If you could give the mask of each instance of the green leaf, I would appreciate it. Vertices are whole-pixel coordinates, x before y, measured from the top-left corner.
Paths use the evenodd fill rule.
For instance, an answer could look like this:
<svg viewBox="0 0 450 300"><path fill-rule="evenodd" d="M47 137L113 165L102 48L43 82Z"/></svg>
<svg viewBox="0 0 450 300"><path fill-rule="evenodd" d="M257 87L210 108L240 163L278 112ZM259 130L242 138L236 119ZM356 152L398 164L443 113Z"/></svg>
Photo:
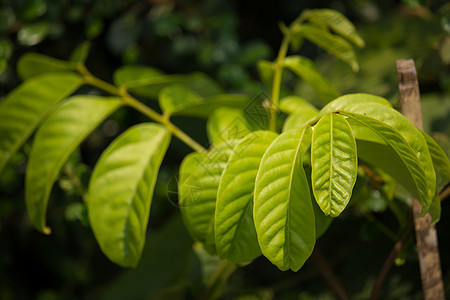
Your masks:
<svg viewBox="0 0 450 300"><path fill-rule="evenodd" d="M265 129L265 124L260 124L258 120L252 119L247 113L240 109L234 108L228 108L224 107L216 110L209 118L207 124L207 131L209 139L212 144L217 144L229 140L242 138L252 131L263 130Z"/></svg>
<svg viewBox="0 0 450 300"><path fill-rule="evenodd" d="M37 53L26 53L19 59L17 67L17 71L19 76L22 80L26 80L41 74L53 72L60 72L73 71L77 68L75 63L61 60L50 57Z"/></svg>
<svg viewBox="0 0 450 300"><path fill-rule="evenodd" d="M313 105L304 99L300 97L296 96L288 96L280 100L279 109L284 112L288 114L293 114L299 112L304 112L302 113L311 112L318 113L318 109Z"/></svg>
<svg viewBox="0 0 450 300"><path fill-rule="evenodd" d="M347 41L340 37L332 34L322 29L315 26L307 25L301 25L299 28L301 34L307 39L330 53L348 64L355 72L359 70L359 68L355 53L351 45Z"/></svg>
<svg viewBox="0 0 450 300"><path fill-rule="evenodd" d="M50 29L50 23L44 22L39 22L37 23L28 23L22 26L19 30L17 34L17 39L20 44L26 46L33 46L39 43L46 38L49 33Z"/></svg>
<svg viewBox="0 0 450 300"><path fill-rule="evenodd" d="M315 120L318 114L311 111L309 112L299 112L289 115L285 122L284 122L282 131L285 132L292 129L300 129L302 128L309 123Z"/></svg>
<svg viewBox="0 0 450 300"><path fill-rule="evenodd" d="M215 147L206 154L193 153L187 156L183 161L180 167L179 186L179 203L184 221L190 233L195 240L203 244L210 253L215 253L214 230L214 218L216 203L216 198L221 176L234 146L238 140L230 140Z"/></svg>
<svg viewBox="0 0 450 300"><path fill-rule="evenodd" d="M256 175L263 155L273 140L277 137L276 133L269 131L257 131L249 134L239 143L235 146L223 173L220 183L218 191L215 216L215 237L217 249L219 256L224 259L228 259L234 262L241 263L249 261L260 255L261 251L259 247L255 228L253 220L253 195L255 184Z"/></svg>
<svg viewBox="0 0 450 300"><path fill-rule="evenodd" d="M129 84L135 84L140 81L147 81L155 77L164 76L164 73L157 69L149 67L136 65L127 65L121 67L115 71L113 75L114 79L114 84L118 86L123 86L128 87Z"/></svg>
<svg viewBox="0 0 450 300"><path fill-rule="evenodd" d="M373 95L360 93L353 94L349 94L341 96L329 103L319 111L318 117L322 117L323 115L341 110L345 110L347 107L359 102L366 103L364 104L373 103L377 103L383 105L387 107L392 107L389 101L381 97Z"/></svg>
<svg viewBox="0 0 450 300"><path fill-rule="evenodd" d="M120 106L121 102L118 98L105 98L93 96L74 96L62 105L49 116L36 133L31 150L26 174L25 195L28 213L33 224L39 231L49 234L51 229L45 226L46 212L50 193L55 180L62 167L70 155L79 145L97 126L101 122Z"/></svg>
<svg viewBox="0 0 450 300"><path fill-rule="evenodd" d="M163 126L153 123L141 123L130 128L112 142L110 146L103 152L93 171L89 186L88 203L89 219L95 236L103 252L112 261L124 267L135 267L139 261L145 241L145 236L154 187L159 168L170 141L170 136L168 132Z"/></svg>
<svg viewBox="0 0 450 300"><path fill-rule="evenodd" d="M320 27L325 26L325 28L331 28L333 31L360 47L364 47L365 45L364 41L358 34L354 26L344 15L339 12L335 10L329 9L315 9L308 11L304 14L308 20L320 26Z"/></svg>
<svg viewBox="0 0 450 300"><path fill-rule="evenodd" d="M313 62L309 59L305 57L299 56L287 56L283 61L283 65L293 72L312 87L320 98L325 101L328 102L334 99L339 96L339 91L334 87L322 76Z"/></svg>
<svg viewBox="0 0 450 300"><path fill-rule="evenodd" d="M346 108L341 114L350 118L358 122L374 131L383 138L386 144L392 148L402 160L412 177L416 186L417 190L410 190L418 199L421 203L423 207L422 213L425 214L428 209L435 194L436 183L436 179L430 154L424 137L421 135L419 130L402 115L393 109L374 103L368 105L364 103L356 103Z"/></svg>
<svg viewBox="0 0 450 300"><path fill-rule="evenodd" d="M19 148L29 137L38 125L47 115L51 111L55 104L71 94L81 85L82 81L79 75L71 73L47 74L28 80L10 93L6 97L0 104L0 137L0 172L9 160Z"/></svg>
<svg viewBox="0 0 450 300"><path fill-rule="evenodd" d="M165 75L156 69L140 66L124 66L116 71L114 75L114 83L119 86L124 86L134 93L141 96L153 99L158 97L159 92L166 87L174 84L181 85L189 89L203 97L208 97L223 93L223 91L218 84L205 74L199 72L188 74Z"/></svg>
<svg viewBox="0 0 450 300"><path fill-rule="evenodd" d="M449 160L447 156L440 146L439 146L434 139L424 132L422 130L421 132L425 139L431 156L436 173L437 192L440 192L442 188L444 188L450 181L450 164Z"/></svg>
<svg viewBox="0 0 450 300"><path fill-rule="evenodd" d="M237 107L241 108L247 105L249 101L248 97L244 95L225 94L213 96L206 98L202 98L196 93L180 85L172 85L165 88L159 93L159 102L162 110L168 115L178 115L199 117L208 118L217 109L223 107Z"/></svg>
<svg viewBox="0 0 450 300"><path fill-rule="evenodd" d="M267 87L271 88L273 79L273 72L274 74L273 64L269 61L263 60L259 60L257 64L257 67L260 78Z"/></svg>
<svg viewBox="0 0 450 300"><path fill-rule="evenodd" d="M314 132L312 140L311 160L312 166L312 185L315 198L318 204L324 213L333 217L337 217L346 207L350 199L357 175L357 165L358 165L355 139L351 128L345 118L338 114L327 114L321 118L314 128Z"/></svg>
<svg viewBox="0 0 450 300"><path fill-rule="evenodd" d="M283 133L272 142L262 159L257 175L254 194L254 221L258 237L259 244L264 255L281 270L299 270L306 260L312 253L316 239L314 213L312 205L308 182L302 164L303 157L309 148L312 134L310 127L306 127L302 130L293 130Z"/></svg>
<svg viewBox="0 0 450 300"><path fill-rule="evenodd" d="M85 41L75 48L75 49L72 53L70 59L70 61L75 63L78 64L84 64L89 54L91 44L89 41Z"/></svg>

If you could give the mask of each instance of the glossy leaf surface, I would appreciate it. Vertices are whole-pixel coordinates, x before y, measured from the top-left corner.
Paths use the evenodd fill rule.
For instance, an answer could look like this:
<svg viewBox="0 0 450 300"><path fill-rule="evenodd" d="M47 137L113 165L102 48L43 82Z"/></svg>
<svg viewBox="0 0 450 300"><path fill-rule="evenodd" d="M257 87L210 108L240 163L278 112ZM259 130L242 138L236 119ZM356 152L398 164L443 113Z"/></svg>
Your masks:
<svg viewBox="0 0 450 300"><path fill-rule="evenodd" d="M346 207L350 199L357 175L357 159L356 144L351 127L342 115L336 114L327 114L321 118L314 128L314 132L312 140L311 158L312 166L312 187L315 198L322 211L326 214L336 218Z"/></svg>
<svg viewBox="0 0 450 300"><path fill-rule="evenodd" d="M388 107L392 107L389 101L381 97L373 95L360 93L353 94L348 94L337 98L322 108L319 113L318 118L328 113L337 112L335 111L344 110L349 106L359 102L366 103L364 104L373 103L377 103Z"/></svg>
<svg viewBox="0 0 450 300"><path fill-rule="evenodd" d="M264 255L281 270L291 270L298 271L312 252L315 242L315 222L308 182L302 164L303 156L310 146L312 133L310 126L301 130L292 130L284 133L275 139L264 154L257 174L254 195L254 221L260 247Z"/></svg>
<svg viewBox="0 0 450 300"><path fill-rule="evenodd" d="M339 91L334 87L322 76L313 62L309 59L305 57L299 56L287 56L283 62L284 66L293 72L312 87L320 98L325 101L328 102L334 99L339 96Z"/></svg>
<svg viewBox="0 0 450 300"><path fill-rule="evenodd" d="M35 129L38 124L42 121L58 102L71 94L81 85L82 81L78 75L71 73L49 73L34 78L27 81L11 92L0 104L0 172L12 156L18 149L29 137Z"/></svg>
<svg viewBox="0 0 450 300"><path fill-rule="evenodd" d="M25 195L28 213L34 226L41 232L50 233L50 229L45 226L45 219L47 206L51 190L54 182L60 170L70 155L79 145L95 128L101 122L120 106L120 100L116 98L107 98L92 96L75 96L63 104L54 112L49 117L40 127L35 136L31 150L26 175Z"/></svg>
<svg viewBox="0 0 450 300"><path fill-rule="evenodd" d="M445 153L439 145L434 140L434 139L424 132L422 130L421 132L425 139L427 143L436 173L437 190L438 192L450 182L450 164L449 159Z"/></svg>
<svg viewBox="0 0 450 300"><path fill-rule="evenodd" d="M413 179L419 195L415 195L422 204L423 208L423 214L428 209L435 194L436 179L430 154L425 139L417 128L410 123L403 115L396 111L379 104L373 103L369 105L361 105L361 103L357 103L346 108L345 112L341 111L342 114L364 125L374 131L383 138L387 145L393 148L408 169Z"/></svg>
<svg viewBox="0 0 450 300"><path fill-rule="evenodd" d="M203 244L209 252L214 253L215 249L214 226L214 219L217 193L222 173L232 152L232 149L238 140L230 140L215 147L206 154L200 154L196 153L188 155L183 161L180 168L179 187L179 204L184 221L190 233L195 240Z"/></svg>
<svg viewBox="0 0 450 300"><path fill-rule="evenodd" d="M280 100L279 109L284 112L288 114L293 114L297 112L313 112L317 114L318 113L318 109L313 105L304 99L300 97L296 96L289 96L285 97Z"/></svg>
<svg viewBox="0 0 450 300"><path fill-rule="evenodd" d="M154 187L159 168L170 141L170 135L163 126L152 123L141 123L130 128L112 142L108 148L104 151L95 167L89 184L88 209L90 223L96 238L103 252L110 260L124 267L131 267L136 266L140 259L145 240L145 236Z"/></svg>
<svg viewBox="0 0 450 300"><path fill-rule="evenodd" d="M258 131L250 133L239 143L234 147L228 163L223 173L218 190L215 218L215 234L217 250L220 257L228 259L234 262L241 263L252 260L261 254L253 220L253 195L255 184L256 175L263 155L271 143L278 136L274 132L268 131Z"/></svg>

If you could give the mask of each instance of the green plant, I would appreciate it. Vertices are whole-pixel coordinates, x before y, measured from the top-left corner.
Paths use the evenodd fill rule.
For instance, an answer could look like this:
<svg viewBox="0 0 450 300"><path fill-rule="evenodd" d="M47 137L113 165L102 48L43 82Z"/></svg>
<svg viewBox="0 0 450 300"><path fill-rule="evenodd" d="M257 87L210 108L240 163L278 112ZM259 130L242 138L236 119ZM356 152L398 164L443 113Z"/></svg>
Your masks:
<svg viewBox="0 0 450 300"><path fill-rule="evenodd" d="M320 74L312 61L299 55L287 56L288 48L298 49L306 38L345 62L356 72L358 66L352 44L365 45L351 23L341 14L331 10L310 10L303 13L289 26L279 25L284 37L275 62L260 61L258 68L262 79L270 89L270 98L264 93L253 99L246 95L225 94L220 86L203 74L167 75L153 68L138 66L124 66L114 73L114 86L94 76L84 66L87 48L82 48L72 61L62 61L36 54L24 55L18 65L18 73L26 81L6 97L0 104L0 171L37 128L27 164L25 197L32 224L43 233L51 233L45 219L50 192L57 177L70 155L97 126L122 106L130 106L155 122L131 126L105 150L95 166L87 191L83 191L91 226L102 251L114 262L125 267L132 267L138 264L142 252L156 177L172 135L181 140L195 151L184 159L180 167L179 182L179 205L186 227L194 239L211 255L217 254L225 263L224 274L229 274L238 264L248 262L262 254L281 270L299 270L311 254L316 241L349 204L364 202L365 181L382 178L372 185L384 195L401 222L404 216L393 201L396 181L403 186L422 203L422 214L429 212L435 221L439 220L440 212L438 193L450 179L450 163L441 148L425 133L415 127L383 98L365 94L342 95ZM309 84L326 104L320 110L300 97L291 95L282 84L283 70L289 70ZM207 118L207 130L212 146L207 150L170 121L176 115ZM79 94L72 96L82 85L89 85L110 95L106 96ZM158 99L161 114L136 98ZM211 284L211 290L222 283L218 274ZM356 185L358 177L364 183Z"/></svg>

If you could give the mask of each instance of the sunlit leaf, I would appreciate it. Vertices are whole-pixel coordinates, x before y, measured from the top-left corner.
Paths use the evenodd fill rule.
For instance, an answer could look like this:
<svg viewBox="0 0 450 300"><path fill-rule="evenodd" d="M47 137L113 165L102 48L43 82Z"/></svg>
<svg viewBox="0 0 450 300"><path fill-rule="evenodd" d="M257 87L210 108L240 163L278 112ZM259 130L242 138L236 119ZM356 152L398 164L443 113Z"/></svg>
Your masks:
<svg viewBox="0 0 450 300"><path fill-rule="evenodd" d="M272 142L263 157L257 174L254 195L254 221L261 250L266 257L281 270L291 270L298 271L312 252L316 241L314 215L308 183L302 164L303 156L310 146L312 133L310 127L306 127L302 130L293 130L283 133Z"/></svg>
<svg viewBox="0 0 450 300"><path fill-rule="evenodd" d="M392 109L382 105L374 103L367 104L363 103L357 103L348 106L342 114L358 122L374 131L383 138L386 144L393 148L408 169L413 179L417 189L409 191L414 194L422 204L423 208L423 214L427 211L435 194L436 179L430 154L425 139L417 128L398 112Z"/></svg>
<svg viewBox="0 0 450 300"><path fill-rule="evenodd" d="M335 10L329 9L316 9L310 10L304 13L308 20L322 27L323 26L326 28L331 28L333 31L360 47L364 47L364 42L357 32L354 26L344 15L339 12Z"/></svg>
<svg viewBox="0 0 450 300"><path fill-rule="evenodd" d="M215 147L206 154L193 153L185 157L180 167L179 185L178 189L179 193L179 204L184 221L190 233L195 240L203 244L210 253L215 253L214 228L214 220L217 192L219 185L221 176L234 146L238 140L230 140Z"/></svg>
<svg viewBox="0 0 450 300"><path fill-rule="evenodd" d="M329 103L320 110L318 117L320 117L328 113L337 112L335 111L344 110L349 106L355 103L362 102L367 104L370 103L378 103L387 107L392 107L389 101L381 97L373 95L360 93L356 93L354 94L349 94L341 96Z"/></svg>
<svg viewBox="0 0 450 300"><path fill-rule="evenodd" d="M59 72L72 71L76 69L76 64L72 62L57 59L37 53L26 53L19 59L17 67L17 71L19 76L24 80L46 73L55 72Z"/></svg>
<svg viewBox="0 0 450 300"><path fill-rule="evenodd" d="M312 42L348 64L355 72L359 70L359 68L355 53L352 46L348 42L342 38L336 35L334 35L326 31L315 26L307 25L300 25L300 32L304 37Z"/></svg>
<svg viewBox="0 0 450 300"><path fill-rule="evenodd" d="M54 182L60 170L69 156L95 127L120 106L120 100L115 98L104 98L92 96L75 96L63 104L48 117L38 130L35 136L31 150L26 174L25 197L29 216L34 226L40 231L46 233L50 233L50 228L46 227L45 221L46 211L50 193Z"/></svg>
<svg viewBox="0 0 450 300"><path fill-rule="evenodd" d="M102 154L94 169L89 185L88 202L88 209L89 219L95 236L103 252L110 260L124 267L135 267L139 261L145 241L145 236L154 187L159 168L170 141L170 136L163 126L153 123L141 123L130 128L112 142Z"/></svg>
<svg viewBox="0 0 450 300"><path fill-rule="evenodd" d="M314 128L314 132L312 140L311 158L312 168L312 185L315 198L320 207L325 214L336 218L346 207L350 199L357 175L357 156L355 139L351 128L345 118L338 114L327 114L321 118Z"/></svg>
<svg viewBox="0 0 450 300"><path fill-rule="evenodd" d="M274 70L273 68L273 64L269 61L264 60L260 60L257 64L258 71L260 78L264 83L268 87L270 88L272 84Z"/></svg>
<svg viewBox="0 0 450 300"><path fill-rule="evenodd" d="M283 61L284 66L293 72L312 87L320 98L325 101L328 102L334 99L339 96L339 91L334 87L322 76L313 62L309 59L305 57L299 56L287 56Z"/></svg>
<svg viewBox="0 0 450 300"><path fill-rule="evenodd" d="M449 159L445 153L439 145L434 140L434 139L427 134L421 130L422 135L424 136L429 149L430 153L436 173L436 182L438 192L450 182L450 164Z"/></svg>
<svg viewBox="0 0 450 300"><path fill-rule="evenodd" d="M313 112L317 114L318 113L318 109L313 105L304 99L300 97L296 96L288 96L280 100L279 109L284 112L288 114L292 114L298 112Z"/></svg>
<svg viewBox="0 0 450 300"><path fill-rule="evenodd" d="M191 116L207 118L217 109L223 107L244 107L248 104L249 100L247 96L235 94L225 94L213 96L206 98L202 98L196 93L180 85L172 85L165 88L159 93L159 101L162 111L169 115L176 115Z"/></svg>
<svg viewBox="0 0 450 300"><path fill-rule="evenodd" d="M209 97L223 93L223 91L219 85L205 74L199 72L188 74L165 75L158 70L149 67L128 65L120 68L114 73L114 83L119 86L123 85L135 94L152 99L156 99L160 91L165 87L176 84L181 85L189 89L203 97Z"/></svg>
<svg viewBox="0 0 450 300"><path fill-rule="evenodd" d="M263 155L271 143L278 136L274 132L268 131L257 131L249 134L238 144L234 148L222 176L218 191L215 218L215 234L217 250L220 257L228 259L235 262L241 263L252 260L262 253L259 247L253 220L253 197L256 175Z"/></svg>
<svg viewBox="0 0 450 300"><path fill-rule="evenodd" d="M81 85L82 81L78 75L71 73L66 73L50 74L50 73L28 80L10 93L0 104L0 172L9 160L23 143L28 139L37 126L47 115L51 111L55 104L71 94Z"/></svg>
<svg viewBox="0 0 450 300"><path fill-rule="evenodd" d="M315 120L318 114L311 111L304 113L303 112L299 112L289 115L285 121L283 125L282 131L285 132L292 129L300 129L302 128L309 123Z"/></svg>

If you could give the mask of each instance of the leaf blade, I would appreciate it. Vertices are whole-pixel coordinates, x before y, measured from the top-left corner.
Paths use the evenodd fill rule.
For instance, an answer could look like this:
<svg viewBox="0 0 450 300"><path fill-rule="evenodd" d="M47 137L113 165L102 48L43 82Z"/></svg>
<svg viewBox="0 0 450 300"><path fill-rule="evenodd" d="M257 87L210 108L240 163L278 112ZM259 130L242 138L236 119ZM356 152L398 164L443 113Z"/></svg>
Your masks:
<svg viewBox="0 0 450 300"><path fill-rule="evenodd" d="M45 73L75 71L76 69L76 63L57 59L37 53L26 53L19 59L17 67L17 72L19 76L22 80L26 80L36 76L41 75Z"/></svg>
<svg viewBox="0 0 450 300"><path fill-rule="evenodd" d="M292 130L282 134L273 141L263 156L260 167L257 174L254 195L254 221L262 253L281 270L291 269L297 271L311 254L315 243L315 225L314 214L307 180L302 165L302 160L305 153L309 149L312 134L310 127L306 127L302 130Z"/></svg>
<svg viewBox="0 0 450 300"><path fill-rule="evenodd" d="M36 133L31 150L26 174L25 185L25 196L28 213L33 225L40 231L46 233L50 233L50 229L45 225L45 217L50 193L54 182L61 168L69 156L95 127L106 118L122 104L118 98L106 98L91 96L75 96L63 104L49 116Z"/></svg>
<svg viewBox="0 0 450 300"><path fill-rule="evenodd" d="M313 193L319 206L326 215L330 215L335 218L345 209L350 199L357 175L357 159L356 144L352 130L346 119L338 114L327 114L321 118L314 128L312 140L311 160L312 166L312 181Z"/></svg>
<svg viewBox="0 0 450 300"><path fill-rule="evenodd" d="M11 92L0 104L0 135L2 138L0 141L0 172L11 157L29 137L42 119L44 119L55 104L74 92L82 83L81 77L73 73L49 73L30 79Z"/></svg>
<svg viewBox="0 0 450 300"><path fill-rule="evenodd" d="M259 247L255 228L253 220L253 197L256 175L263 155L271 143L277 136L274 132L268 131L257 131L249 134L240 142L235 146L222 175L218 190L215 217L215 237L218 253L221 258L226 258L238 263L250 261L260 255L261 251Z"/></svg>
<svg viewBox="0 0 450 300"><path fill-rule="evenodd" d="M153 123L141 123L130 128L111 143L109 147L104 151L95 167L89 184L88 207L89 219L95 236L104 254L112 261L124 267L134 267L139 261L145 241L145 235L156 177L161 163L170 141L170 136L168 132L163 126Z"/></svg>

